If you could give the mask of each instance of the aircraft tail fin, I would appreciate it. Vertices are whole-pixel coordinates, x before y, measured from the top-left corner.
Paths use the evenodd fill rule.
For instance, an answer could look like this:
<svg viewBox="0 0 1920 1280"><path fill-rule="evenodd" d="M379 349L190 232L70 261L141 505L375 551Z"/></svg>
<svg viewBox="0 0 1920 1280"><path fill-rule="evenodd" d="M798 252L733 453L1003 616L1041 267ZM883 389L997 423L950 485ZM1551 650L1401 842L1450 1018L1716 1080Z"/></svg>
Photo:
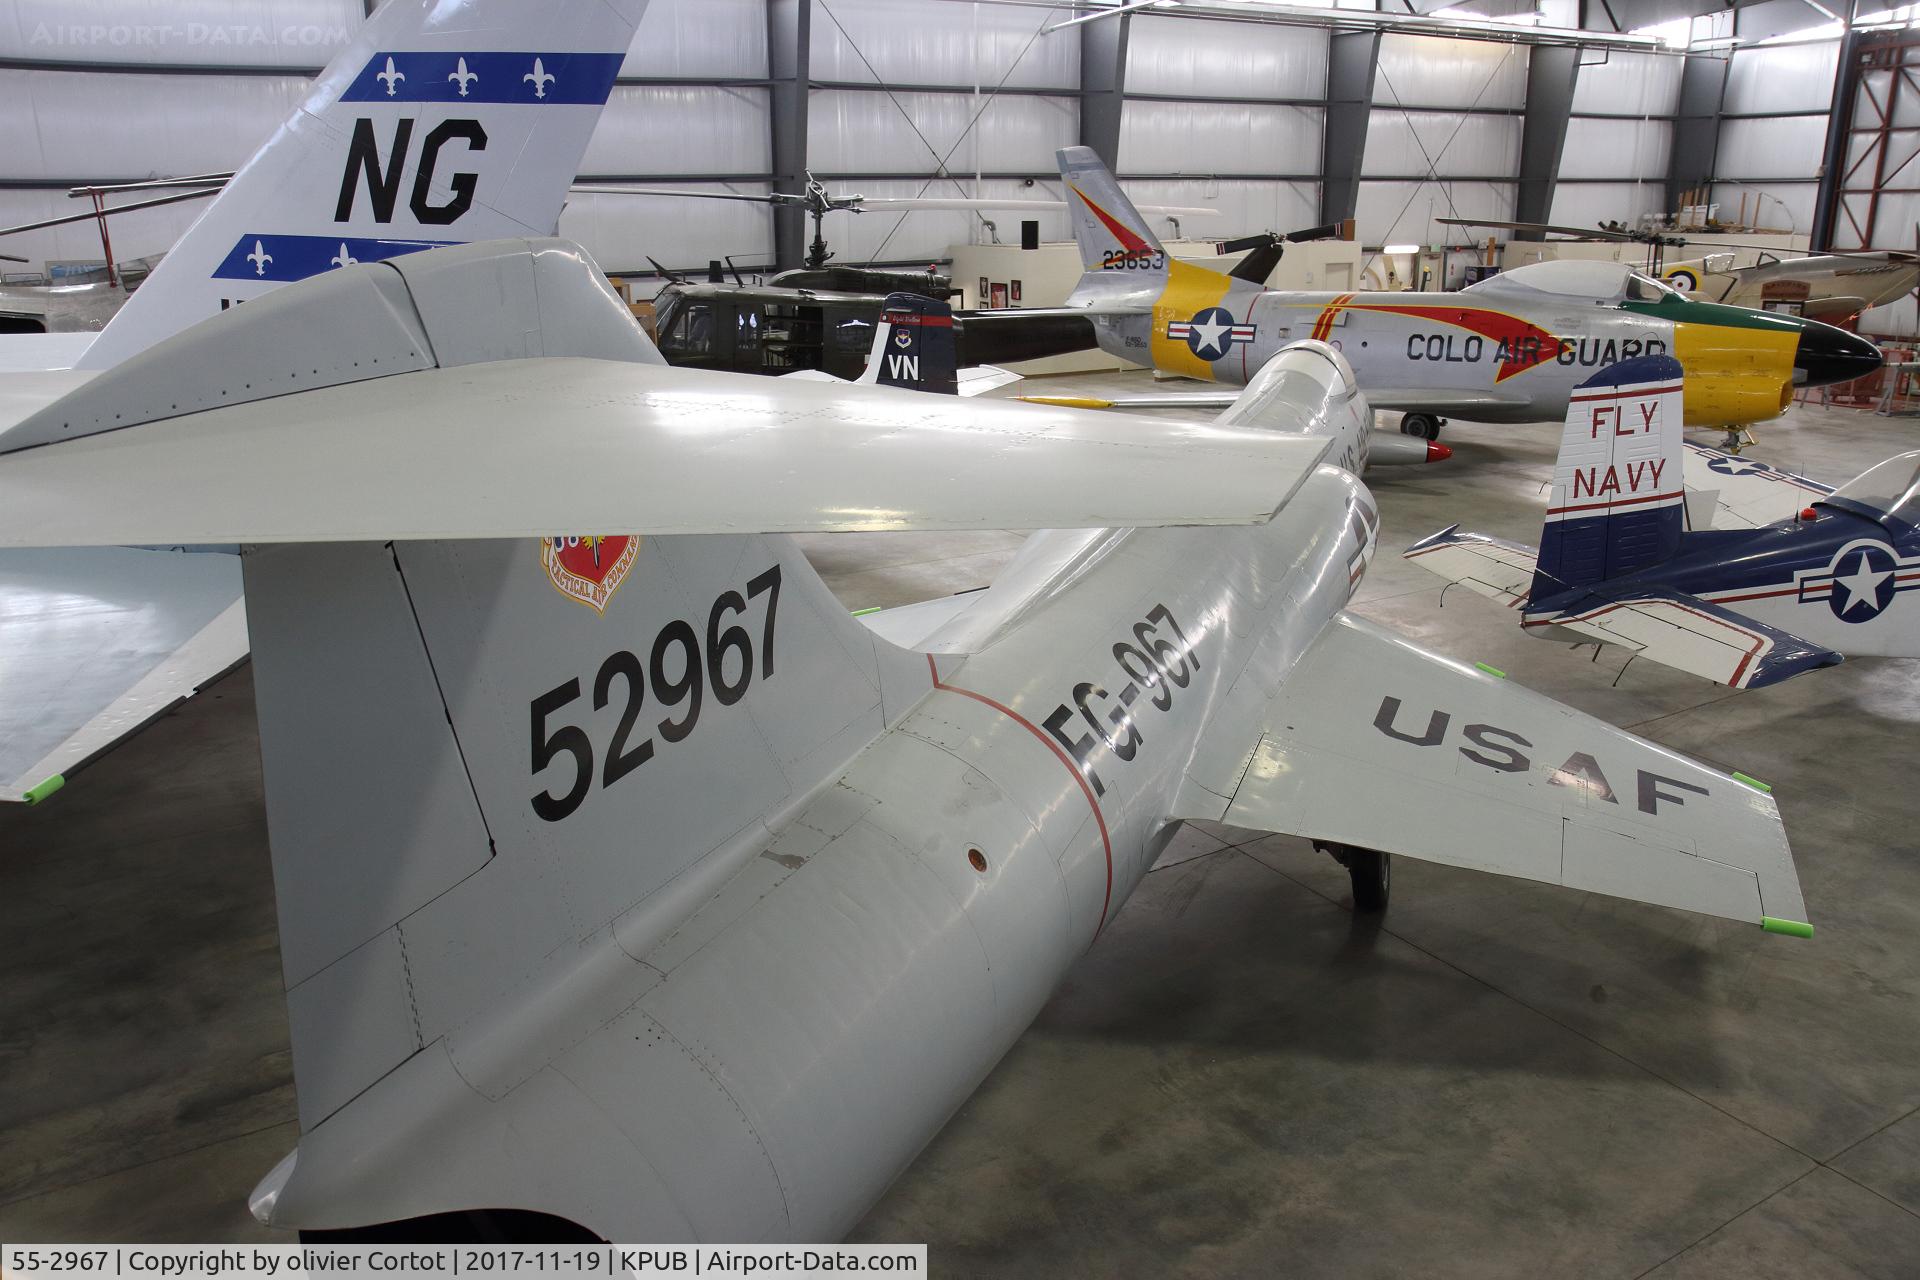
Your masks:
<svg viewBox="0 0 1920 1280"><path fill-rule="evenodd" d="M1057 158L1084 270L1165 275L1168 259L1159 240L1093 149L1079 145L1058 150Z"/></svg>
<svg viewBox="0 0 1920 1280"><path fill-rule="evenodd" d="M885 297L866 369L856 382L953 395L959 392L954 324L949 303L913 293L893 293Z"/></svg>
<svg viewBox="0 0 1920 1280"><path fill-rule="evenodd" d="M553 235L570 184L628 50L646 0L573 0L539 7L506 0L393 0L379 9L314 83L305 101L231 180L76 363L83 368L108 368L200 320L293 280L433 246L507 237Z"/></svg>
<svg viewBox="0 0 1920 1280"><path fill-rule="evenodd" d="M1669 355L1651 355L1621 361L1596 373L1574 390L1568 409L1531 594L1534 608L1551 608L1576 593L1664 562L1678 550L1684 532L1682 366Z"/></svg>

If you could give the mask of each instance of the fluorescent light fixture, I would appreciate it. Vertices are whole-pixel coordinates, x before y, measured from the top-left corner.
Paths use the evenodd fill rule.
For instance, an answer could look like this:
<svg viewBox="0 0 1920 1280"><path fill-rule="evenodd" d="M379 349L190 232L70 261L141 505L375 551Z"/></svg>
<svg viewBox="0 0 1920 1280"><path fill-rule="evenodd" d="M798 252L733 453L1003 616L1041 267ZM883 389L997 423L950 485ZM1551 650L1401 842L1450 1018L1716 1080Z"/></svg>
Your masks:
<svg viewBox="0 0 1920 1280"><path fill-rule="evenodd" d="M1420 246L1416 244L1390 244L1383 247L1383 252L1388 255L1415 254L1420 252Z"/></svg>

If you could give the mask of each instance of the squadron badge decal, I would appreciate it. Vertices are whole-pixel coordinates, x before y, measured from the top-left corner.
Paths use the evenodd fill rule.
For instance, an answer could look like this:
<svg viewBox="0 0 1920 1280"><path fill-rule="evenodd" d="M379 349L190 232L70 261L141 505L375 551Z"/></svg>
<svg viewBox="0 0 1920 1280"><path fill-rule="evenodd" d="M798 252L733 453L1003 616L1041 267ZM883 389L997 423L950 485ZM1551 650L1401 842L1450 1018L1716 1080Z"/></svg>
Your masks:
<svg viewBox="0 0 1920 1280"><path fill-rule="evenodd" d="M584 536L570 535L541 539L540 544L541 564L554 587L563 594L602 613L636 561L642 538L638 536L618 535Z"/></svg>

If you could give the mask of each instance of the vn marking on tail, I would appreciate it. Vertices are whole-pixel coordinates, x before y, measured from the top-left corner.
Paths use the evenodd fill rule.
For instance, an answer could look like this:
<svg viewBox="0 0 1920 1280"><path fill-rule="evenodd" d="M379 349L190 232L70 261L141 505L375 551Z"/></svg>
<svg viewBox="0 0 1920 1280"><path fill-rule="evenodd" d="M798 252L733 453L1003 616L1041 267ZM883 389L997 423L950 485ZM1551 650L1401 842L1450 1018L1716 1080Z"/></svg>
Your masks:
<svg viewBox="0 0 1920 1280"><path fill-rule="evenodd" d="M890 354L886 358L888 376L893 379L907 381L918 381L920 376L919 369L919 359L917 355Z"/></svg>

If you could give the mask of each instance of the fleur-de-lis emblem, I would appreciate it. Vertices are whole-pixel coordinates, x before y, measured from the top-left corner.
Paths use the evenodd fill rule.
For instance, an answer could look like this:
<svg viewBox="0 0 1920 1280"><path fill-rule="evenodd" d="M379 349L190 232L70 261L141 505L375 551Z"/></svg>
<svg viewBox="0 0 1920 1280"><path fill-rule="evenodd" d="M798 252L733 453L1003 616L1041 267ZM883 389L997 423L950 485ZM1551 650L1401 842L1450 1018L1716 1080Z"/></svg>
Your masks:
<svg viewBox="0 0 1920 1280"><path fill-rule="evenodd" d="M336 267L341 268L357 264L358 260L351 256L343 240L339 245L338 253L329 261Z"/></svg>
<svg viewBox="0 0 1920 1280"><path fill-rule="evenodd" d="M397 82L406 78L405 73L396 70L393 58L390 56L386 59L384 71L377 74L375 78L385 83L387 96L391 97L395 95Z"/></svg>
<svg viewBox="0 0 1920 1280"><path fill-rule="evenodd" d="M545 98L545 86L555 80L555 76L545 72L540 58L536 57L533 64L533 71L523 76L523 82L532 82L535 86L536 98Z"/></svg>
<svg viewBox="0 0 1920 1280"><path fill-rule="evenodd" d="M273 256L265 252L262 240L256 239L253 251L246 256L246 260L254 264L257 276L263 276L265 264L273 261Z"/></svg>
<svg viewBox="0 0 1920 1280"><path fill-rule="evenodd" d="M479 79L477 73L469 72L463 56L458 59L456 71L448 75L447 80L457 82L459 96L465 98L468 94L468 88L470 83Z"/></svg>

